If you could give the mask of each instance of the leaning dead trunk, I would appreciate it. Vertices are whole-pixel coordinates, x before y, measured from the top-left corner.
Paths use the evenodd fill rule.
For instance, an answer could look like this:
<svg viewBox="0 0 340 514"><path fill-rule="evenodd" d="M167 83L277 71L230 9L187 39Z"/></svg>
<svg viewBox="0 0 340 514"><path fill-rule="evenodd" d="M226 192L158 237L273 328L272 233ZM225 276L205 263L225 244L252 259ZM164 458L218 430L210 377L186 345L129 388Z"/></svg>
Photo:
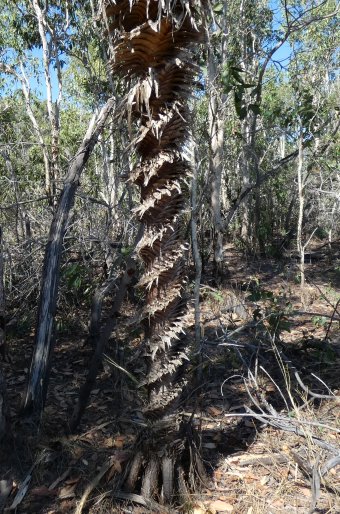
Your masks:
<svg viewBox="0 0 340 514"><path fill-rule="evenodd" d="M23 415L34 411L38 414L42 411L46 397L49 371L49 363L54 341L54 322L58 290L60 259L64 235L66 230L70 212L74 202L75 193L78 186L80 177L107 119L114 105L115 99L111 98L102 109L97 117L93 117L81 146L71 163L54 217L51 225L48 242L46 246L45 252L41 286L37 325L35 337L35 346L23 408Z"/></svg>

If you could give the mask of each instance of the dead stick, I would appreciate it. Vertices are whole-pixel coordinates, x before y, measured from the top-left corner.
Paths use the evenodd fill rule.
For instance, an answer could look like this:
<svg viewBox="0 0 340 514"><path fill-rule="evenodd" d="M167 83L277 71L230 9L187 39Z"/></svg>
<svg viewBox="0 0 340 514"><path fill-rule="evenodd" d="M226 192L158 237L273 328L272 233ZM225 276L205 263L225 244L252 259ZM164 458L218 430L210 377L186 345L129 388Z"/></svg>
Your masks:
<svg viewBox="0 0 340 514"><path fill-rule="evenodd" d="M84 506L87 500L87 499L93 490L99 483L102 478L110 468L112 465L112 460L111 458L105 463L104 463L99 472L93 479L90 483L86 488L82 496L80 501L75 510L74 514L81 514Z"/></svg>

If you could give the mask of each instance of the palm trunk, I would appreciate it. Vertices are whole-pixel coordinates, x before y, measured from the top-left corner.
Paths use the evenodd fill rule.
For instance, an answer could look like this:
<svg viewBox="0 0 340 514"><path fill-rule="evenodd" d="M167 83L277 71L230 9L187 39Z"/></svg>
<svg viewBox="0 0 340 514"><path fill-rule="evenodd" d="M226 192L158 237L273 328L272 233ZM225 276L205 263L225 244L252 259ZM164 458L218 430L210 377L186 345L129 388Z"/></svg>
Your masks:
<svg viewBox="0 0 340 514"><path fill-rule="evenodd" d="M183 216L187 196L185 179L190 169L190 163L184 155L182 149L186 142L189 131L187 102L190 96L196 68L193 64L189 49L192 44L200 39L200 34L180 1L172 3L171 12L163 3L141 0L130 5L128 0L122 0L107 8L107 15L113 17L111 29L116 29L115 50L112 71L134 79L135 84L130 93L128 105L129 130L132 131L131 118L140 119L140 127L134 143L140 159L139 163L130 173L130 181L140 187L141 205L136 209L138 218L145 228L143 237L138 246L138 251L145 265L144 273L138 285L146 290L146 302L139 319L144 328L146 352L148 356L148 370L145 382L149 390L149 413L159 410L163 411L182 389L175 384L174 378L179 367L187 357L187 350L180 341L185 324L183 317L185 312L184 289L186 283L184 258L187 247L183 240ZM119 32L122 26L125 32Z"/></svg>
<svg viewBox="0 0 340 514"><path fill-rule="evenodd" d="M162 475L164 501L170 500L173 491L174 473L180 473L179 465L175 466L174 451L170 449L174 439L180 437L176 431L176 425L170 416L186 381L185 377L180 372L188 357L189 350L187 341L183 338L186 322L185 286L186 282L185 256L188 246L184 241L184 213L188 197L186 178L191 167L184 150L189 134L189 117L188 104L197 70L189 49L202 38L194 22L194 2L177 0L171 2L141 0L137 1L119 0L107 6L106 15L112 17L110 27L114 34L114 55L111 71L129 79L134 84L130 91L127 112L129 132L133 133L132 122L133 118L140 123L136 127L137 133L133 142L140 161L130 173L130 181L140 188L141 201L136 213L145 230L137 249L144 264L144 273L139 282L139 287L144 289L146 300L138 320L144 328L144 343L146 359L146 377L143 383L148 389L148 402L143 415L153 420L152 435L143 436L146 458L140 459L140 452L136 453L127 482L129 488L134 488L142 463L146 461L141 487L143 497L151 497L158 488L158 474ZM158 456L160 443L165 449L163 459Z"/></svg>

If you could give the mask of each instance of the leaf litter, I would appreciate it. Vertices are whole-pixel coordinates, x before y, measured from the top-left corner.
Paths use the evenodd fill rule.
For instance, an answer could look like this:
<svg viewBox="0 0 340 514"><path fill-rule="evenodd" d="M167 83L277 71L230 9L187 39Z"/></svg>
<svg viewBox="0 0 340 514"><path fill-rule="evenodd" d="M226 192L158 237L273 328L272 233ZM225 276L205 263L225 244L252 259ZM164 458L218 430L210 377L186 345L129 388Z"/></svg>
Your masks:
<svg viewBox="0 0 340 514"><path fill-rule="evenodd" d="M256 306L265 314L269 301L245 302L249 315L249 320L240 319L224 309L224 302L205 295L202 302L203 332L203 369L205 385L194 402L187 401L184 415L193 416L194 425L202 431L202 453L212 471L210 489L204 489L191 506L195 514L227 512L251 514L294 512L304 514L313 506L330 514L340 513L340 478L338 456L315 445L311 436L316 437L335 448L340 448L340 420L339 403L324 398L316 401L294 385L288 391L274 366L273 350L268 332L270 325L251 326L252 316ZM56 351L48 398L40 432L15 416L20 399L18 392L23 390L31 356L32 340L17 338L11 348L13 363L5 366L12 413L12 424L15 435L16 453L7 454L1 449L1 483L6 481L6 509L29 514L72 512L82 503L93 514L101 512L101 504L91 500L94 491L107 491L113 478L122 472L130 454L140 419L138 412L144 399L137 396L134 384L117 372L102 371L81 424L81 433L68 436L64 431L84 376L91 349L78 344L79 334L60 339ZM321 378L333 394L339 395L339 338L334 325L328 333L330 343L324 340L326 329L306 314L288 315L292 329L280 333L278 344L288 353L312 388L326 393L320 382L312 377L312 373ZM229 263L233 278L233 286L227 283L218 287L218 293L224 298L239 291L248 286L256 272L260 283L280 300L283 286L271 262L272 273L263 277L254 264L244 271L238 269L239 256L230 248ZM253 406L248 391L263 410L265 403L275 407L275 412L296 421L316 423L316 427L301 424L303 436L274 427L266 417L265 423L246 415L245 405ZM248 377L237 350L247 351L253 345L256 352L263 351L266 368L272 380L257 368L258 375L255 390L247 391ZM313 301L310 309L323 315L331 315L328 303L318 294L314 297ZM284 410L277 387L286 395L291 395L296 405L289 413ZM289 286L294 309L300 309L297 286L291 282ZM124 317L120 328L115 335L118 340L128 340L129 326L124 330ZM124 503L110 502L112 512L124 512ZM130 505L128 512L152 512L140 506ZM38 459L42 448L49 448L49 457ZM313 280L320 285L318 270L313 267ZM230 339L225 335L239 328L243 329ZM335 430L323 428L317 424L329 425Z"/></svg>

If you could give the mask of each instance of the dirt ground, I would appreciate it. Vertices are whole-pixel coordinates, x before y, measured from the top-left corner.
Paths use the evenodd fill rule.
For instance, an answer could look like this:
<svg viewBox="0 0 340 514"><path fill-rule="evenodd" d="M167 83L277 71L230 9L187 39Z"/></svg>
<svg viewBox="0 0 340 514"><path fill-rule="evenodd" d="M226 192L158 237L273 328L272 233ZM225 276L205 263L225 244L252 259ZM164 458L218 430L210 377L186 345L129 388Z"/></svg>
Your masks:
<svg viewBox="0 0 340 514"><path fill-rule="evenodd" d="M340 262L326 253L306 263L307 286L301 302L297 262L292 259L284 261L247 259L232 248L227 248L224 279L216 282L206 269L201 292L202 338L200 346L194 350L188 376L193 379L179 410L183 420L192 418L200 435L201 453L210 478L187 504L177 507L161 508L161 512L260 514L309 513L340 514L340 305ZM139 428L138 422L143 399L132 380L109 360L116 362L138 378L138 360L133 358L139 335L129 329L132 305L126 304L106 354L106 359L77 433L68 435L68 423L87 369L91 351L86 342L85 325L89 313L80 308L69 324L65 323L57 338L46 407L38 429L33 420L20 418L18 412L29 370L33 341L33 331L17 330L10 338L10 361L1 364L6 378L12 433L0 449L0 512L51 514L74 512L83 496L83 512L96 514L110 512L134 513L153 512L139 504L111 498L112 478L121 473L131 453ZM194 381L200 368L199 385Z"/></svg>

